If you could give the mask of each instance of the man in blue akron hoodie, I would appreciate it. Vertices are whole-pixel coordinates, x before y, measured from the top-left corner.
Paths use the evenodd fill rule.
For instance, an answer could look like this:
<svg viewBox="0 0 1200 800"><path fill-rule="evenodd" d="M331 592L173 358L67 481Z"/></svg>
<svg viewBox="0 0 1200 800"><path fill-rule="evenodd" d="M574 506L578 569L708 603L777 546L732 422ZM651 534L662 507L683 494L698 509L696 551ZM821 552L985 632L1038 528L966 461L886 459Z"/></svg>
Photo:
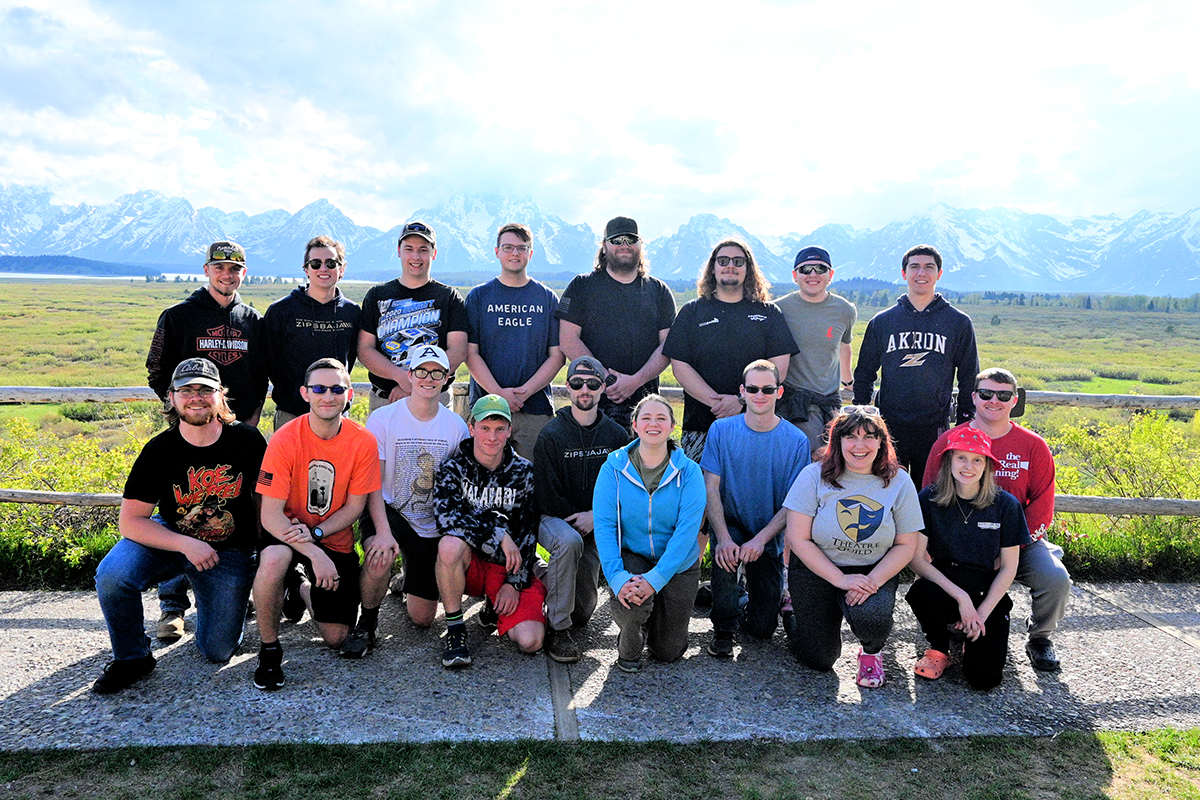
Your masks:
<svg viewBox="0 0 1200 800"><path fill-rule="evenodd" d="M918 245L907 250L902 261L902 274L908 285L907 293L899 298L896 305L873 316L865 330L854 375L854 403L871 404L874 380L880 373L880 385L876 402L894 440L899 461L917 481L923 475L928 454L939 435L952 425L968 421L973 415L972 392L979 365L974 326L969 316L954 308L934 289L942 274L942 256L932 245ZM950 406L956 371L959 390L954 423L949 422Z"/></svg>
<svg viewBox="0 0 1200 800"><path fill-rule="evenodd" d="M334 358L353 370L357 352L357 330L361 311L359 306L345 297L337 286L346 271L345 247L328 236L318 236L307 242L302 269L308 282L271 304L264 317L263 332L266 367L272 384L272 397L276 406L274 424L275 430L290 420L307 413L310 409L299 393L308 367L321 358Z"/></svg>

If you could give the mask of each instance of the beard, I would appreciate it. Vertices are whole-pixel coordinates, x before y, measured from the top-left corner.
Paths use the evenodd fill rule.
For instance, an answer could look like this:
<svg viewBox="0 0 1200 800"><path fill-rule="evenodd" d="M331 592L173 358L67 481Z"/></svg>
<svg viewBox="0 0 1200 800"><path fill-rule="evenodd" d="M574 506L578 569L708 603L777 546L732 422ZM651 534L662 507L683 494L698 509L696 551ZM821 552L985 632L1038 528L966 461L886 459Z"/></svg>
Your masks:
<svg viewBox="0 0 1200 800"><path fill-rule="evenodd" d="M216 412L213 408L195 409L185 409L181 410L177 408L181 423L198 427L203 427L211 422L216 416Z"/></svg>
<svg viewBox="0 0 1200 800"><path fill-rule="evenodd" d="M583 396L574 398L571 403L578 409L585 412L589 411L596 407L599 401L599 394L593 394L589 397Z"/></svg>
<svg viewBox="0 0 1200 800"><path fill-rule="evenodd" d="M635 272L640 264L640 252L633 252L625 254L610 253L607 257L607 266L614 271L624 274Z"/></svg>

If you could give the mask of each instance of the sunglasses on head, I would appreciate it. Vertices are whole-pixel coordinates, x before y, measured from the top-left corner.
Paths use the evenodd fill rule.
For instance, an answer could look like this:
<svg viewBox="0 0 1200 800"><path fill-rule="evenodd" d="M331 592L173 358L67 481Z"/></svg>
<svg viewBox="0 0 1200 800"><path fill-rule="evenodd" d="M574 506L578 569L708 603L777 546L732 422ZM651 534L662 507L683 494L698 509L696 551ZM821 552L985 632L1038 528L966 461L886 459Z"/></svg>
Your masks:
<svg viewBox="0 0 1200 800"><path fill-rule="evenodd" d="M339 396L344 394L348 391L348 387L341 385L331 385L329 386L316 384L306 386L313 394L322 395L329 392Z"/></svg>
<svg viewBox="0 0 1200 800"><path fill-rule="evenodd" d="M995 398L1002 402L1009 402L1013 397L1015 392L1011 390L996 390L979 388L975 390L979 398L985 401L989 401Z"/></svg>
<svg viewBox="0 0 1200 800"><path fill-rule="evenodd" d="M758 386L750 385L744 385L744 389L747 394L757 394L761 392L768 395L775 394L779 387L775 385Z"/></svg>
<svg viewBox="0 0 1200 800"><path fill-rule="evenodd" d="M841 413L848 416L853 415L858 415L872 417L881 417L878 407L871 405L846 405L841 408Z"/></svg>
<svg viewBox="0 0 1200 800"><path fill-rule="evenodd" d="M569 388L577 391L582 389L586 386L587 390L596 391L602 388L603 382L598 378L571 378L567 383Z"/></svg>

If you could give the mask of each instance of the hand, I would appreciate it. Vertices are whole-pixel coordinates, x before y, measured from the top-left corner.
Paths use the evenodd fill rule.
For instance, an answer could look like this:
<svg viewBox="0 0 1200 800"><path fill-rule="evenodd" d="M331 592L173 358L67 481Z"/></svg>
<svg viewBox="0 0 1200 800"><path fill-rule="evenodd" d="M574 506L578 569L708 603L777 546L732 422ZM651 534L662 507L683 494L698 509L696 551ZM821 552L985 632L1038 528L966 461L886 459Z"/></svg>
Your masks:
<svg viewBox="0 0 1200 800"><path fill-rule="evenodd" d="M508 574L513 574L520 569L522 562L521 553L513 541L510 535L506 533L501 542L501 549L505 557L505 566Z"/></svg>
<svg viewBox="0 0 1200 800"><path fill-rule="evenodd" d="M565 521L572 526L579 532L585 535L594 533L593 511L584 511L568 516Z"/></svg>
<svg viewBox="0 0 1200 800"><path fill-rule="evenodd" d="M861 604L878 590L878 586L866 575L856 574L844 574L838 588L847 592L847 603L852 606Z"/></svg>
<svg viewBox="0 0 1200 800"><path fill-rule="evenodd" d="M723 541L718 541L714 549L714 561L719 568L732 573L736 571L740 562L738 545L733 542L731 538L727 538Z"/></svg>
<svg viewBox="0 0 1200 800"><path fill-rule="evenodd" d="M525 399L518 393L524 390L509 388L501 388L496 393L507 401L512 412L520 411Z"/></svg>
<svg viewBox="0 0 1200 800"><path fill-rule="evenodd" d="M409 396L411 392L398 385L389 392L388 399L388 403L394 403Z"/></svg>
<svg viewBox="0 0 1200 800"><path fill-rule="evenodd" d="M744 563L750 563L759 559L762 555L764 551L764 545L756 539L751 539L740 547L738 555L740 560Z"/></svg>
<svg viewBox="0 0 1200 800"><path fill-rule="evenodd" d="M642 384L635 381L632 376L623 374L609 368L608 373L616 378L615 382L606 388L605 393L613 403L621 403L628 399Z"/></svg>
<svg viewBox="0 0 1200 800"><path fill-rule="evenodd" d="M714 416L719 419L738 415L744 410L739 398L732 395L717 395L717 400L710 407Z"/></svg>
<svg viewBox="0 0 1200 800"><path fill-rule="evenodd" d="M183 543L182 551L192 565L201 572L216 566L219 560L218 552L206 542L190 537L183 537L187 540Z"/></svg>
<svg viewBox="0 0 1200 800"><path fill-rule="evenodd" d="M639 575L635 575L627 581L618 593L617 598L626 608L630 608L641 605L655 593L653 587Z"/></svg>
<svg viewBox="0 0 1200 800"><path fill-rule="evenodd" d="M863 604L871 595L870 593L866 593L855 590L850 590L845 594L847 605L852 607Z"/></svg>
<svg viewBox="0 0 1200 800"><path fill-rule="evenodd" d="M390 531L386 529L377 529L364 553L364 561L370 567L377 570L381 570L393 564L399 553L399 547Z"/></svg>
<svg viewBox="0 0 1200 800"><path fill-rule="evenodd" d="M501 587L497 594L494 604L494 609L498 615L504 616L508 616L512 614L517 610L519 599L519 591L512 584L505 583Z"/></svg>
<svg viewBox="0 0 1200 800"><path fill-rule="evenodd" d="M291 524L279 533L279 538L289 545L304 544L313 542L313 540L310 529L296 518L290 520Z"/></svg>
<svg viewBox="0 0 1200 800"><path fill-rule="evenodd" d="M340 579L332 560L323 551L319 551L310 559L315 578L314 585L318 588L332 591L338 588Z"/></svg>
<svg viewBox="0 0 1200 800"><path fill-rule="evenodd" d="M986 635L985 622L969 598L959 600L960 621L954 627L963 632L972 641L977 641L981 636Z"/></svg>

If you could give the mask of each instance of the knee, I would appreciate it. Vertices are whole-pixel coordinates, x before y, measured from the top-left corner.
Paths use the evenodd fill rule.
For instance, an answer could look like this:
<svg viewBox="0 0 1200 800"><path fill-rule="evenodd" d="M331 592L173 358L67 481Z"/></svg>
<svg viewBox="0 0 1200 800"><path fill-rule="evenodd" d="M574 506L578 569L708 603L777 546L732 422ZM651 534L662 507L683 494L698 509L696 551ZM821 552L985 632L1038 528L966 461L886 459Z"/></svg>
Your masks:
<svg viewBox="0 0 1200 800"><path fill-rule="evenodd" d="M519 624L509 631L507 635L514 641L522 652L529 654L538 652L543 647L544 633L544 625L530 620Z"/></svg>
<svg viewBox="0 0 1200 800"><path fill-rule="evenodd" d="M292 562L292 551L290 547L281 544L268 546L260 552L256 577L281 580Z"/></svg>
<svg viewBox="0 0 1200 800"><path fill-rule="evenodd" d="M240 636L238 641L231 643L223 641L205 641L198 638L197 643L202 655L209 661L215 663L224 663L228 662L241 646Z"/></svg>
<svg viewBox="0 0 1200 800"><path fill-rule="evenodd" d="M448 567L462 564L464 557L470 546L463 540L456 537L447 535L442 537L438 544L437 563L439 567Z"/></svg>
<svg viewBox="0 0 1200 800"><path fill-rule="evenodd" d="M679 659L686 650L686 639L681 645L665 645L661 643L650 643L648 648L652 657L659 661L666 663L670 663Z"/></svg>
<svg viewBox="0 0 1200 800"><path fill-rule="evenodd" d="M409 595L406 600L406 607L413 624L421 628L427 628L432 625L436 617L437 605L436 601L431 601Z"/></svg>
<svg viewBox="0 0 1200 800"><path fill-rule="evenodd" d="M576 562L583 553L583 538L575 528L563 520L555 518L548 518L542 529L545 533L540 543L545 547L550 554L552 560L559 558L565 558Z"/></svg>

